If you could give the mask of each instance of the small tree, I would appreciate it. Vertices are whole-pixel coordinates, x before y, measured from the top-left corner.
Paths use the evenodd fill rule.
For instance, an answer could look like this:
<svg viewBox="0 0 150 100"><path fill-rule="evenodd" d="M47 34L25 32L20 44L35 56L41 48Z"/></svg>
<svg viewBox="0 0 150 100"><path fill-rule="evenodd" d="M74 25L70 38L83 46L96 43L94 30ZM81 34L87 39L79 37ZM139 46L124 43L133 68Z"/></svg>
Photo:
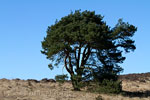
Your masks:
<svg viewBox="0 0 150 100"><path fill-rule="evenodd" d="M114 73L115 72L120 72L121 67L117 63L122 63L125 59L126 58L121 56L123 51L128 52L135 50L135 47L134 42L131 38L134 34L137 29L135 26L129 24L124 22L120 19L117 24L114 28L110 28L103 20L103 16L95 14L95 12L93 11L86 11L80 12L82 11L78 10L73 13L72 11L68 16L63 17L53 25L49 26L47 30L47 35L42 42L42 46L43 50L42 53L46 55L48 59L52 61L49 65L49 66L52 70L54 66L58 66L60 64L64 64L64 66L70 75L71 76L72 84L74 88L74 90L79 90L80 88L78 87L80 82L81 82L84 75L88 75L92 70L92 69L99 68L103 68L105 72L109 73L110 72ZM115 70L118 69L117 71Z"/></svg>

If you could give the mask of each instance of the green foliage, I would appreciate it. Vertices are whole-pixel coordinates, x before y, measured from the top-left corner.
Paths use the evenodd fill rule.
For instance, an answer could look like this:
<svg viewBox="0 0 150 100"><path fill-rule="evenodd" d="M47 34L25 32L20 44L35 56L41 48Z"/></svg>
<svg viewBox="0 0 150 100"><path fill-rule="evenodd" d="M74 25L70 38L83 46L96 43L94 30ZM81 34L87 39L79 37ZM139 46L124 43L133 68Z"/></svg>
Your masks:
<svg viewBox="0 0 150 100"><path fill-rule="evenodd" d="M67 80L68 80L68 78L67 74L63 75L56 75L55 78L56 82L63 83Z"/></svg>
<svg viewBox="0 0 150 100"><path fill-rule="evenodd" d="M74 75L81 76L75 78L77 79L71 78L73 82L74 89L80 81L84 78L79 78L81 77L88 76L88 74L93 73L92 70L96 68L102 68L104 73L108 73L106 75L111 72L111 77L113 77L113 74L117 74L122 71L121 66L119 66L125 59L126 58L122 56L123 51L127 53L136 49L134 42L131 37L133 36L137 29L135 26L128 24L130 23L126 23L121 19L119 19L118 22L115 27L112 28L107 25L105 21L103 21L103 16L97 14L96 15L94 11L86 11L88 10L81 12L82 11L78 10L74 12L73 12L57 21L54 25L49 26L47 30L47 35L42 42L42 46L43 50L41 52L47 56L47 59L51 60L51 64L50 62L49 67L51 69L53 69L55 65L56 67L61 64L65 65L66 70L68 71L72 78ZM107 79L105 75L101 74L103 78L99 80Z"/></svg>
<svg viewBox="0 0 150 100"><path fill-rule="evenodd" d="M122 86L121 81L118 80L118 76L117 73L121 71L119 70L123 70L119 67L118 69L113 69L111 70L105 69L105 67L101 68L97 68L93 69L92 73L87 75L85 79L88 81L91 81L91 83L87 84L87 86L91 86L87 89L90 90L92 92L105 93L109 93L116 94L121 93L122 89Z"/></svg>
<svg viewBox="0 0 150 100"><path fill-rule="evenodd" d="M84 87L87 86L84 81L80 81L82 80L82 77L78 75L73 75L71 78L74 88L76 88L76 90L80 90L79 89Z"/></svg>
<svg viewBox="0 0 150 100"><path fill-rule="evenodd" d="M122 90L122 82L120 81L104 80L103 81L103 82L99 85L103 87L100 89L100 92L109 93L116 93L117 94L121 92Z"/></svg>
<svg viewBox="0 0 150 100"><path fill-rule="evenodd" d="M88 80L96 81L101 83L102 81L106 79L109 80L117 81L118 79L118 75L123 69L121 67L117 67L112 69L110 69L112 67L108 67L109 69L108 69L105 67L100 67L96 68L93 68L92 71L87 70L87 71L84 72L84 75L83 80L90 81Z"/></svg>
<svg viewBox="0 0 150 100"><path fill-rule="evenodd" d="M93 92L104 93L108 94L106 93L117 94L122 92L122 82L120 81L104 80L103 79L102 83L96 82L98 83L93 83L88 89L88 91Z"/></svg>

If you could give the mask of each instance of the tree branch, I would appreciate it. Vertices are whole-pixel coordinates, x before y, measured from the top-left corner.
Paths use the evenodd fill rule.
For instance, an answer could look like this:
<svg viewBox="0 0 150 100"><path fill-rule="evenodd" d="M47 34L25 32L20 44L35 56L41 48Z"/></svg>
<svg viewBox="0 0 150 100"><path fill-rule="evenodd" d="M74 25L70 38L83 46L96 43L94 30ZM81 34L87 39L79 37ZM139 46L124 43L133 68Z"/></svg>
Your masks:
<svg viewBox="0 0 150 100"><path fill-rule="evenodd" d="M76 53L77 47L75 47L74 52L75 58L77 62L77 57Z"/></svg>
<svg viewBox="0 0 150 100"><path fill-rule="evenodd" d="M89 57L91 52L90 47L91 46L87 45L84 50L83 53L81 64L81 66L84 66L85 65L87 60L88 60ZM86 50L86 49L88 49L87 53Z"/></svg>
<svg viewBox="0 0 150 100"><path fill-rule="evenodd" d="M83 66L84 60L84 59L86 56L87 45L84 50L82 55L81 66Z"/></svg>
<svg viewBox="0 0 150 100"><path fill-rule="evenodd" d="M84 60L84 64L85 64L89 57L91 52L90 47L88 47L88 52L87 50L86 56Z"/></svg>
<svg viewBox="0 0 150 100"><path fill-rule="evenodd" d="M73 67L71 63L71 57L69 55L69 51L65 50L64 51L66 55L64 60L65 64L66 71L67 70L70 74L70 75L74 74ZM67 65L67 57L69 60L69 68Z"/></svg>
<svg viewBox="0 0 150 100"><path fill-rule="evenodd" d="M71 72L67 65L67 54L64 59L64 61L65 65L64 65L67 71L71 74Z"/></svg>
<svg viewBox="0 0 150 100"><path fill-rule="evenodd" d="M72 57L68 56L69 60L69 66L72 73L75 73L73 71L73 67L71 63L71 58Z"/></svg>
<svg viewBox="0 0 150 100"><path fill-rule="evenodd" d="M79 69L80 56L81 52L81 47L82 47L80 43L79 48L77 61L77 69Z"/></svg>

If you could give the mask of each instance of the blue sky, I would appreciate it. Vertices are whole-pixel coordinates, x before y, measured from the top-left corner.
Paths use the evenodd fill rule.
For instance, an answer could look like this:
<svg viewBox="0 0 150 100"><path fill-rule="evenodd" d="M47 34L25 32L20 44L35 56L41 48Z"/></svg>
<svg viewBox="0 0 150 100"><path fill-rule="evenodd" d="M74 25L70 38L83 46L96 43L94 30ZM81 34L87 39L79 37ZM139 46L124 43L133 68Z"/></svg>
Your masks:
<svg viewBox="0 0 150 100"><path fill-rule="evenodd" d="M72 11L81 9L82 11L87 10L94 11L98 14L104 15L104 20L112 27L117 23L118 18L123 18L124 21L134 25L138 27L138 31L135 34L134 38L137 49L132 53L124 55L127 57L126 61L122 65L124 69L123 74L132 73L137 73L150 72L149 61L150 63L150 38L149 40L150 35L149 31L150 27L150 1L148 0L89 0L0 0L0 78L5 78L12 79L16 78L27 79L35 79L50 78L54 78L54 76L58 74L62 74L62 67L56 68L52 71L47 66L49 62L46 58L46 56L41 54L39 50L42 50L41 46L41 42L46 34L47 27L54 24L55 20L67 15ZM66 72L64 69L64 73Z"/></svg>

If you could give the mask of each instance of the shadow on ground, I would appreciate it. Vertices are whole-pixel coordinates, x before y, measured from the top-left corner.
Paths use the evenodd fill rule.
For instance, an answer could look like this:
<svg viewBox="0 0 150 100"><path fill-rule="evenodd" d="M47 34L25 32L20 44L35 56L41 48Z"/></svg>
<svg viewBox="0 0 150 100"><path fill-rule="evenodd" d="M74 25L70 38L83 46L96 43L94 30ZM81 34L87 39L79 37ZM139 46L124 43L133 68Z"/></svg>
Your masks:
<svg viewBox="0 0 150 100"><path fill-rule="evenodd" d="M123 91L122 95L125 96L133 98L131 97L137 97L141 98L150 97L150 91L145 91L141 92L137 91L135 92Z"/></svg>

